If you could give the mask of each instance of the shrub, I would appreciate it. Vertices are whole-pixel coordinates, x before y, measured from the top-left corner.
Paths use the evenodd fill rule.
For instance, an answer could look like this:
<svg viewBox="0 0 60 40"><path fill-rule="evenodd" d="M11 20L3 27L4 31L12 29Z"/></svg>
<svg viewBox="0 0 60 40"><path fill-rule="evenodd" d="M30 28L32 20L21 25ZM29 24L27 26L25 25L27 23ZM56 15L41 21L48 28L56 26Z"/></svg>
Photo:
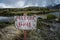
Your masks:
<svg viewBox="0 0 60 40"><path fill-rule="evenodd" d="M56 18L56 16L52 14L48 14L47 17L48 20L51 20Z"/></svg>
<svg viewBox="0 0 60 40"><path fill-rule="evenodd" d="M60 16L58 19L60 23Z"/></svg>
<svg viewBox="0 0 60 40"><path fill-rule="evenodd" d="M27 12L27 15L33 15L35 13L29 12Z"/></svg>

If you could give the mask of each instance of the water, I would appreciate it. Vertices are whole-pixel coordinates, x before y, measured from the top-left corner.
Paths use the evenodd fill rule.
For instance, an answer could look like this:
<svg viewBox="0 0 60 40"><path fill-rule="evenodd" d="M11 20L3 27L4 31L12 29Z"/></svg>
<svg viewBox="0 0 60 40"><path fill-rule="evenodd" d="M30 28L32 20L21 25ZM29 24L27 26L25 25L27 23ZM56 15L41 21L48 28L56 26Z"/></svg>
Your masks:
<svg viewBox="0 0 60 40"><path fill-rule="evenodd" d="M12 19L14 18L12 17L8 17L0 16L0 21L3 22L7 22Z"/></svg>
<svg viewBox="0 0 60 40"><path fill-rule="evenodd" d="M58 17L60 17L60 12L52 12L54 13L49 13L55 15Z"/></svg>
<svg viewBox="0 0 60 40"><path fill-rule="evenodd" d="M8 21L9 19L13 19L13 17L6 17L0 16L0 21ZM60 17L60 12L52 12L54 13L49 13L55 15L58 17Z"/></svg>

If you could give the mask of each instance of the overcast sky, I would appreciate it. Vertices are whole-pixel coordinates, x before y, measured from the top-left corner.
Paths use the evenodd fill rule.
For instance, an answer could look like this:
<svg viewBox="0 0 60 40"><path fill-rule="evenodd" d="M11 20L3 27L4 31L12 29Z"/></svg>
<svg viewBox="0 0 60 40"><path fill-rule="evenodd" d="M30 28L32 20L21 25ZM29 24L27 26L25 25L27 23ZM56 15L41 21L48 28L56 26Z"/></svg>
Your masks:
<svg viewBox="0 0 60 40"><path fill-rule="evenodd" d="M0 8L21 8L30 6L34 6L45 7L51 5L53 6L57 4L60 4L60 0L0 0Z"/></svg>

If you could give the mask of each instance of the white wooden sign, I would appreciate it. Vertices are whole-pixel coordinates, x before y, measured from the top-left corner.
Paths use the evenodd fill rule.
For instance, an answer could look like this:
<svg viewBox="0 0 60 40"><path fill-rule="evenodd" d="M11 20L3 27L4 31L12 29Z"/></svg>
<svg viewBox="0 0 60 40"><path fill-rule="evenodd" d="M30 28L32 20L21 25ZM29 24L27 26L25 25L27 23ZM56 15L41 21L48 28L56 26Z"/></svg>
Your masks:
<svg viewBox="0 0 60 40"><path fill-rule="evenodd" d="M36 24L37 20L36 16L17 16L13 17L15 18L15 25L17 29L24 30L32 30L36 29Z"/></svg>

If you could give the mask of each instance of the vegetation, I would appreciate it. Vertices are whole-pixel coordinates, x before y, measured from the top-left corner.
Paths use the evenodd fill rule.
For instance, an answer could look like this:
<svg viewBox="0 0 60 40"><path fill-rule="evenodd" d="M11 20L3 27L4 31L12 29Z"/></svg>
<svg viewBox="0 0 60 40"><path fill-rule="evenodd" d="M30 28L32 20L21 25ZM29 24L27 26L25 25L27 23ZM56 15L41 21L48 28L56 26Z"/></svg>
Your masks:
<svg viewBox="0 0 60 40"><path fill-rule="evenodd" d="M48 14L47 17L48 20L51 20L56 18L56 16L52 14Z"/></svg>
<svg viewBox="0 0 60 40"><path fill-rule="evenodd" d="M58 23L60 23L60 17L58 17Z"/></svg>
<svg viewBox="0 0 60 40"><path fill-rule="evenodd" d="M6 8L6 9L0 9L0 16L14 16L14 15L23 15L25 12L27 15L33 15L33 14L40 15L40 14L48 14L47 16L47 19L39 18L37 19L37 30L29 30L29 31L27 31L27 38L32 38L27 40L55 40L55 38L57 38L57 37L55 37L56 35L55 35L55 32L50 30L51 27L54 30L53 28L54 28L53 25L49 25L52 24L52 22L49 22L49 20L55 19L56 17L55 15L52 15L52 14L48 14L49 12L55 12L60 10L55 10L56 9L40 8L40 7L27 7L27 8L12 8L12 9L11 8ZM14 22L12 22L13 20L9 21L9 22L0 22L0 40L20 40L20 39L23 40L23 38L24 36L23 36L24 34L23 34L23 31L20 30L18 30L15 28ZM57 33L59 35L58 37L60 38L60 36L59 33ZM59 20L60 20L60 17ZM50 26L52 26L50 27ZM48 20L47 20L48 19Z"/></svg>
<svg viewBox="0 0 60 40"><path fill-rule="evenodd" d="M52 12L59 12L59 10L57 9L51 9L40 7L27 7L25 8L8 8L0 9L0 16L12 16L17 15L21 15L27 12L29 12L39 14L44 14Z"/></svg>

